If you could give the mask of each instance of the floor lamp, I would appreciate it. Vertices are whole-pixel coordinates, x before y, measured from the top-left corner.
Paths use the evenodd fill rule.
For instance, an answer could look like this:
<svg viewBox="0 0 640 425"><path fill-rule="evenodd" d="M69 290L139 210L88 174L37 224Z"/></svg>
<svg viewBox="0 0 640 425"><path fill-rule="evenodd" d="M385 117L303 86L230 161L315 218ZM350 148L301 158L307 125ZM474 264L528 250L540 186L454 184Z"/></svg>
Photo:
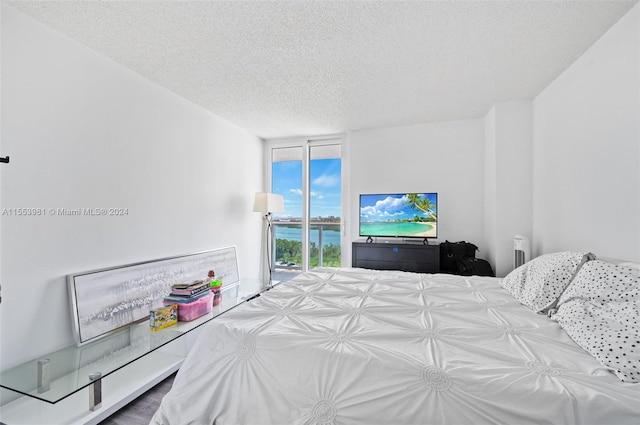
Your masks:
<svg viewBox="0 0 640 425"><path fill-rule="evenodd" d="M266 247L266 253L268 269L268 288L272 287L272 272L271 259L272 261L271 248L273 247L272 240L272 213L284 212L284 199L282 195L270 193L255 193L253 212L263 212L267 225L267 233L265 241Z"/></svg>

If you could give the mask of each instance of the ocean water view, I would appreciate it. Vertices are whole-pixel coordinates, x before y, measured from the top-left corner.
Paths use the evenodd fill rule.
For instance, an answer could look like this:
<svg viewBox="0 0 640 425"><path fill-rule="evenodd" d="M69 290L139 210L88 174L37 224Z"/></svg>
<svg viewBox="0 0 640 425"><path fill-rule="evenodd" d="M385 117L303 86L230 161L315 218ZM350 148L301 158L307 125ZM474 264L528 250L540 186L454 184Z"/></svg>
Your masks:
<svg viewBox="0 0 640 425"><path fill-rule="evenodd" d="M274 225L274 229L275 239L284 239L302 242L302 229L297 225ZM338 246L340 245L340 224L323 224L322 234L323 246L325 247L331 244ZM319 229L317 225L312 225L310 231L310 236L311 242L315 242L316 246L319 246Z"/></svg>

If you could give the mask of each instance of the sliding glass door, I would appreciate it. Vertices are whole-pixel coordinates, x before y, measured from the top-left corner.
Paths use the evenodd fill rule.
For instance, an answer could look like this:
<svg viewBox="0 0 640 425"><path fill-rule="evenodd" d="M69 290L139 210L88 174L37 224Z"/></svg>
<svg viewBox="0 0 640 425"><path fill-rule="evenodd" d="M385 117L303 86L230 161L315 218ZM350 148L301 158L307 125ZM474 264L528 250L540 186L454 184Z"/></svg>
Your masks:
<svg viewBox="0 0 640 425"><path fill-rule="evenodd" d="M340 267L341 263L341 245L340 241L341 231L341 145L315 145L309 146L309 190L308 194L309 208L309 267L324 266Z"/></svg>
<svg viewBox="0 0 640 425"><path fill-rule="evenodd" d="M271 173L272 193L283 195L285 211L281 213L275 213L272 221L275 247L272 251L274 256L272 263L274 265L273 276L274 281L289 280L303 270L303 229L304 206L302 194L303 180L303 149L301 146L281 147L271 149Z"/></svg>
<svg viewBox="0 0 640 425"><path fill-rule="evenodd" d="M329 140L309 140L276 144L270 144L271 174L271 191L284 196L285 212L274 214L273 223L275 245L273 262L274 266L273 277L276 281L288 280L301 272L317 266L340 266L341 262L341 149L340 138Z"/></svg>

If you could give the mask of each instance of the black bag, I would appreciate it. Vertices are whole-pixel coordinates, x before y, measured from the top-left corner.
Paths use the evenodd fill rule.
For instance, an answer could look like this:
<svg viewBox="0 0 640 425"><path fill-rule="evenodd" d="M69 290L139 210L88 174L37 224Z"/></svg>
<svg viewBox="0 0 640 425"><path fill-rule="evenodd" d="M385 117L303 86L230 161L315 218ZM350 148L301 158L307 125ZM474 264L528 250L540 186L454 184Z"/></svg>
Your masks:
<svg viewBox="0 0 640 425"><path fill-rule="evenodd" d="M457 273L461 275L468 276L474 275L479 276L486 276L495 277L495 274L489 262L483 259L479 259L466 257L462 257L456 261L457 269Z"/></svg>
<svg viewBox="0 0 640 425"><path fill-rule="evenodd" d="M464 257L475 258L475 253L478 248L473 244L465 241L453 242L446 241L440 244L440 272L445 273L457 273L458 269L456 261Z"/></svg>

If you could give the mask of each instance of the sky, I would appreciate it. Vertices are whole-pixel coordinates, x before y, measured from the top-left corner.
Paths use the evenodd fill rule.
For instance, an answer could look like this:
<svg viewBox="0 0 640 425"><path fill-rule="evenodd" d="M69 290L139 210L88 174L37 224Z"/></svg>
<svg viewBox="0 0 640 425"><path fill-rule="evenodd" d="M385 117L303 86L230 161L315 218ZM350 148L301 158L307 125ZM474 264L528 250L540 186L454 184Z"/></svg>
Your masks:
<svg viewBox="0 0 640 425"><path fill-rule="evenodd" d="M310 217L316 217L341 216L341 159L337 158L310 160ZM272 162L272 193L284 195L285 213L273 214L277 217L298 217L302 217L302 161Z"/></svg>

